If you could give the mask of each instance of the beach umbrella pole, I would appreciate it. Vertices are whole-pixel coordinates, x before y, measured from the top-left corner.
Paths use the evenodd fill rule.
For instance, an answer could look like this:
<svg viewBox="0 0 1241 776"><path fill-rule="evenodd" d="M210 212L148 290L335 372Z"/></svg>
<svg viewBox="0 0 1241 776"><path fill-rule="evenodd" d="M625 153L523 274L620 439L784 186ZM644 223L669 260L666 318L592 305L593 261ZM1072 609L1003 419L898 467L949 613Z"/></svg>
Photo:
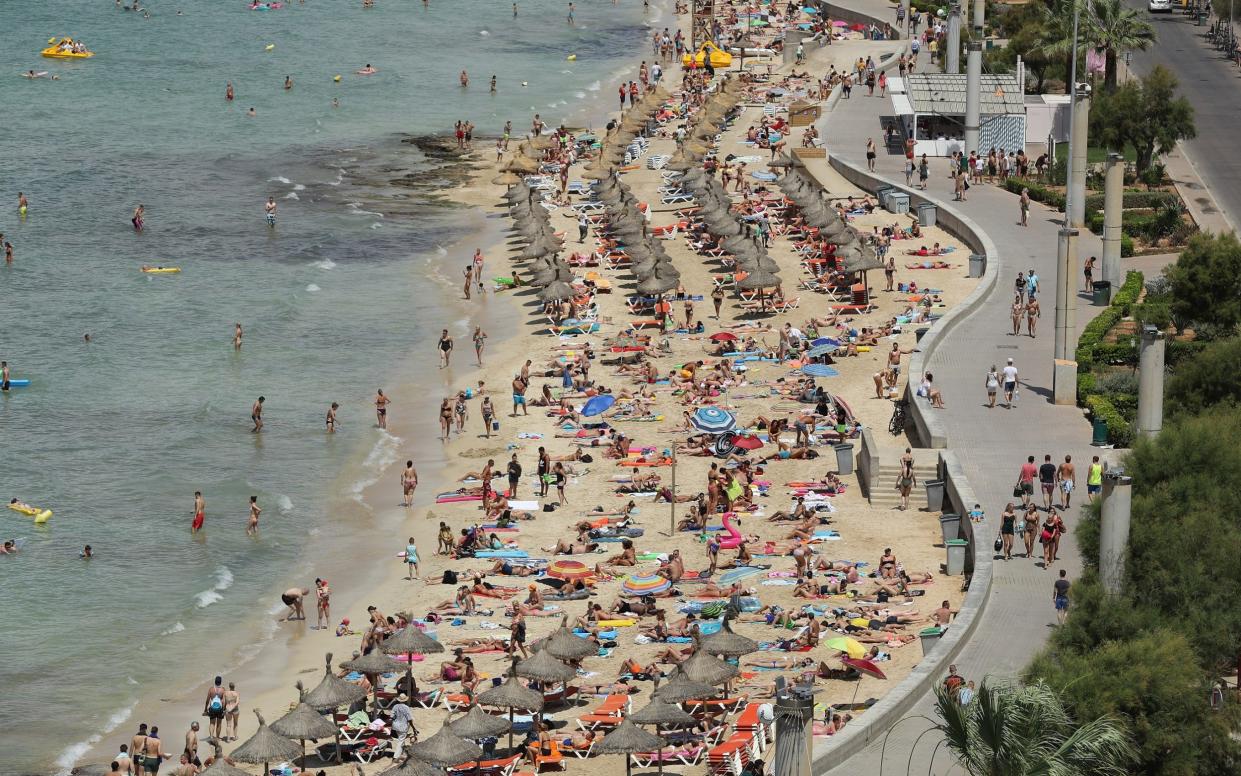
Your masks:
<svg viewBox="0 0 1241 776"><path fill-rule="evenodd" d="M675 439L672 444L671 469L671 483L670 487L672 496L670 500L670 523L669 536L673 538L676 534L676 471L677 467L676 444Z"/></svg>

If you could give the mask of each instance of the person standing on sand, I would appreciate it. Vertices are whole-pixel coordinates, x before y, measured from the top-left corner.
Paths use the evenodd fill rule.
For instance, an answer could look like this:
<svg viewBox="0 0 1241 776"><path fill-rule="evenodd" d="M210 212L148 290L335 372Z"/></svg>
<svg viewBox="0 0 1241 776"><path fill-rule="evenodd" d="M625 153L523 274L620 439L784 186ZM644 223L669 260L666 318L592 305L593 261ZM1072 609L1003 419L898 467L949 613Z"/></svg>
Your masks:
<svg viewBox="0 0 1241 776"><path fill-rule="evenodd" d="M490 397L484 397L480 406L480 411L485 431L484 436L489 439L491 432L495 414L494 407Z"/></svg>
<svg viewBox="0 0 1241 776"><path fill-rule="evenodd" d="M249 514L246 532L247 536L257 536L259 518L261 514L262 510L257 504L257 496L251 496L249 506Z"/></svg>
<svg viewBox="0 0 1241 776"><path fill-rule="evenodd" d="M303 598L310 593L309 589L301 588L292 588L287 590L281 595L281 599L284 604L289 607L289 614L285 619L286 622L296 619L305 620L305 616L303 606Z"/></svg>
<svg viewBox="0 0 1241 776"><path fill-rule="evenodd" d="M407 507L411 507L414 493L418 485L418 475L411 459L407 461L406 467L401 474L401 481L403 493L403 506Z"/></svg>
<svg viewBox="0 0 1241 776"><path fill-rule="evenodd" d="M339 405L337 402L332 402L326 415L325 420L326 429L328 433L335 433L337 420L336 415Z"/></svg>
<svg viewBox="0 0 1241 776"><path fill-rule="evenodd" d="M443 329L437 345L440 355L440 368L447 368L450 364L451 352L453 348L453 341L449 334L447 329ZM468 289L468 283L466 297L469 298Z"/></svg>
<svg viewBox="0 0 1241 776"><path fill-rule="evenodd" d="M195 491L194 496L194 515L191 527L191 533L196 534L203 528L205 519L205 500L202 495L201 491Z"/></svg>
<svg viewBox="0 0 1241 776"><path fill-rule="evenodd" d="M463 292L465 300L470 300L473 283L473 268L472 264L467 264L463 272L464 278L464 283Z"/></svg>
<svg viewBox="0 0 1241 776"><path fill-rule="evenodd" d="M209 735L214 738L219 739L221 735L221 731L225 714L225 701L222 677L217 675L214 679L213 685L208 689L204 703L203 714L209 719Z"/></svg>
<svg viewBox="0 0 1241 776"><path fill-rule="evenodd" d="M387 407L391 400L385 395L381 389L377 389L377 394L374 400L376 411L378 428L382 429L386 429Z"/></svg>
<svg viewBox="0 0 1241 776"><path fill-rule="evenodd" d="M317 620L316 629L329 629L331 620L330 611L330 598L331 592L327 580L316 577L315 582Z"/></svg>
<svg viewBox="0 0 1241 776"><path fill-rule="evenodd" d="M520 405L523 415L528 415L528 410L526 406L525 392L527 388L528 384L519 374L512 382L512 390L513 408L512 417L516 417L518 408Z"/></svg>
<svg viewBox="0 0 1241 776"><path fill-rule="evenodd" d="M516 499L522 473L522 467L518 460L515 452L507 466L508 489L507 498L512 499Z"/></svg>
<svg viewBox="0 0 1241 776"><path fill-rule="evenodd" d="M252 406L251 418L254 425L252 433L260 432L263 427L262 413L265 400L265 396L260 396Z"/></svg>
<svg viewBox="0 0 1241 776"><path fill-rule="evenodd" d="M235 683L230 682L224 694L225 708L225 736L224 741L236 741L237 737L239 714L240 694L235 688Z"/></svg>
<svg viewBox="0 0 1241 776"><path fill-rule="evenodd" d="M171 755L165 753L162 749L162 743L158 735L158 726L153 726L143 742L142 755L142 767L145 773L151 776L155 776L161 764L166 760L171 759Z"/></svg>
<svg viewBox="0 0 1241 776"><path fill-rule="evenodd" d="M485 288L483 282L484 256L481 249L476 249L472 258L474 273L474 279L480 293L485 293Z"/></svg>
<svg viewBox="0 0 1241 776"><path fill-rule="evenodd" d="M405 561L407 565L407 580L411 581L420 578L419 558L414 537L408 537L407 545L405 549Z"/></svg>
<svg viewBox="0 0 1241 776"><path fill-rule="evenodd" d="M242 326L238 321L235 325L235 329L233 339L233 346L235 350L240 350L242 346L243 330Z"/></svg>
<svg viewBox="0 0 1241 776"><path fill-rule="evenodd" d="M478 366L482 366L482 354L487 336L480 326L476 326L472 336Z"/></svg>
<svg viewBox="0 0 1241 776"><path fill-rule="evenodd" d="M185 736L185 747L182 756L182 763L191 762L197 758L198 746L199 746L198 733L200 726L198 721L192 721L189 728Z"/></svg>
<svg viewBox="0 0 1241 776"><path fill-rule="evenodd" d="M142 754L145 748L145 743L148 736L148 725L145 723L140 723L137 731L131 740L129 747L129 752L131 753L133 769L133 774L140 774L142 770Z"/></svg>

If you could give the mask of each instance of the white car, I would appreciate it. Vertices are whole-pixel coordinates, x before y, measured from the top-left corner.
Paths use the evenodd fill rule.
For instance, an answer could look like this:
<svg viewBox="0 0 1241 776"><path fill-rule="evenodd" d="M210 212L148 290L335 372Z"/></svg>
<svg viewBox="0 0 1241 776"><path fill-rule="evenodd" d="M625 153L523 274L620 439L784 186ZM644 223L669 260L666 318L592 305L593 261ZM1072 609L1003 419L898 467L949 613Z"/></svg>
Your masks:
<svg viewBox="0 0 1241 776"><path fill-rule="evenodd" d="M1172 13L1172 4L1171 0L1148 0L1148 10L1152 13Z"/></svg>

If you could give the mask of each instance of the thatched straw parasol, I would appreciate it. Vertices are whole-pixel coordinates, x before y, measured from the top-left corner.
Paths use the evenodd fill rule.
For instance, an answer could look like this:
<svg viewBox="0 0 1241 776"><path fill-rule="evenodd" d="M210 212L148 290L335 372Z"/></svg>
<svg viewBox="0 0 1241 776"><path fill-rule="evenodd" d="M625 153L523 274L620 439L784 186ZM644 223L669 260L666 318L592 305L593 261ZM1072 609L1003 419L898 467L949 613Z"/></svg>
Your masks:
<svg viewBox="0 0 1241 776"><path fill-rule="evenodd" d="M473 705L466 714L450 722L448 726L452 733L464 739L475 740L497 736L510 730L513 725L505 719L485 712L479 705Z"/></svg>
<svg viewBox="0 0 1241 776"><path fill-rule="evenodd" d="M215 737L209 737L204 740L214 748L214 762L204 770L199 772L199 776L252 776L247 772L234 766L225 761L220 743Z"/></svg>
<svg viewBox="0 0 1241 776"><path fill-rule="evenodd" d="M314 741L321 738L336 737L339 733L339 727L328 720L318 711L305 704L302 699L305 695L303 683L299 680L295 685L298 691L299 702L290 712L273 722L270 729L277 734L286 738L298 740L301 746L301 765L305 770L305 743L307 739Z"/></svg>
<svg viewBox="0 0 1241 776"><path fill-rule="evenodd" d="M699 167L701 162L693 160L682 154L676 154L665 164L665 168L676 171L685 171Z"/></svg>
<svg viewBox="0 0 1241 776"><path fill-rule="evenodd" d="M345 680L335 675L331 669L332 653L327 653L326 658L325 674L321 683L302 698L302 702L317 710L323 711L349 705L365 698L366 693L361 686Z"/></svg>
<svg viewBox="0 0 1241 776"><path fill-rule="evenodd" d="M524 155L518 154L513 157L509 162L502 167L502 170L509 172L529 174L537 172L540 166L539 162Z"/></svg>
<svg viewBox="0 0 1241 776"><path fill-rule="evenodd" d="M647 296L658 295L665 293L676 287L677 283L674 278L663 276L656 272L641 281L637 284L637 291L642 294Z"/></svg>
<svg viewBox="0 0 1241 776"><path fill-rule="evenodd" d="M692 681L678 670L667 684L657 689L654 693L654 697L668 703L682 703L688 700L700 699L713 697L716 693L715 688L707 684Z"/></svg>
<svg viewBox="0 0 1241 776"><path fill-rule="evenodd" d="M631 721L626 719L594 746L593 751L600 754L626 754L626 775L630 775L632 771L632 760L628 755L638 752L659 751L665 743L662 738L643 730Z"/></svg>
<svg viewBox="0 0 1241 776"><path fill-rule="evenodd" d="M259 722L259 727L256 733L233 752L231 760L249 763L263 763L263 774L269 773L269 762L290 760L301 754L301 748L292 741L277 734L267 726L261 713L256 709L254 710Z"/></svg>
<svg viewBox="0 0 1241 776"><path fill-rule="evenodd" d="M582 177L594 180L602 180L611 177L614 173L614 167L605 163L601 165L592 164L583 171Z"/></svg>
<svg viewBox="0 0 1241 776"><path fill-rule="evenodd" d="M447 721L437 733L424 741L418 742L409 747L411 757L430 765L447 768L482 759L483 752L477 745L458 736L452 732Z"/></svg>
<svg viewBox="0 0 1241 776"><path fill-rule="evenodd" d="M476 699L480 704L505 708L509 709L509 722L512 723L514 709L537 712L543 708L544 703L543 694L524 686L510 668L509 677L505 682L482 693ZM509 746L512 747L512 732L510 727L509 736Z"/></svg>
<svg viewBox="0 0 1241 776"><path fill-rule="evenodd" d="M567 627L565 617L562 621L561 627L550 635L543 643L543 648L553 656L562 660L578 660L597 655L599 650L587 640L573 634Z"/></svg>
<svg viewBox="0 0 1241 776"><path fill-rule="evenodd" d="M576 676L576 670L562 662L546 651L535 652L532 657L517 663L515 670L517 676L533 679L546 683L559 683L566 682Z"/></svg>
<svg viewBox="0 0 1241 776"><path fill-rule="evenodd" d="M647 706L633 714L629 715L628 720L638 725L652 724L656 726L656 735L662 735L662 726L677 727L689 727L697 724L698 720L692 715L673 705L654 698ZM663 774L663 758L658 759L658 773Z"/></svg>
<svg viewBox="0 0 1241 776"><path fill-rule="evenodd" d="M406 656L406 680L413 694L417 695L417 686L412 671L412 655L417 654L434 654L444 652L444 646L434 639L428 636L419 628L410 623L404 628L381 643L380 650L386 654L393 655L402 654Z"/></svg>
<svg viewBox="0 0 1241 776"><path fill-rule="evenodd" d="M538 299L543 302L548 302L561 301L572 298L574 294L572 287L567 283L563 281L553 281L538 293Z"/></svg>
<svg viewBox="0 0 1241 776"><path fill-rule="evenodd" d="M774 287L780 284L780 278L769 271L761 270L749 275L737 283L738 287L745 290L756 290Z"/></svg>
<svg viewBox="0 0 1241 776"><path fill-rule="evenodd" d="M444 771L410 756L409 747L414 743L408 739L405 746L404 759L400 766L395 765L381 772L378 776L444 776ZM394 756L394 761L402 756L402 752L396 752Z"/></svg>
<svg viewBox="0 0 1241 776"><path fill-rule="evenodd" d="M384 674L402 672L407 666L378 651L372 651L366 655L352 660L341 662L340 667L346 670L364 674L372 685L372 698L375 708L378 708L378 702L377 695L380 682L379 677Z"/></svg>
<svg viewBox="0 0 1241 776"><path fill-rule="evenodd" d="M699 649L686 660L681 663L679 667L681 672L690 680L710 685L717 685L739 674L739 669Z"/></svg>
<svg viewBox="0 0 1241 776"><path fill-rule="evenodd" d="M502 185L506 186L522 182L521 178L511 171L506 171L491 180L492 185Z"/></svg>
<svg viewBox="0 0 1241 776"><path fill-rule="evenodd" d="M709 654L727 657L738 657L759 651L759 644L753 640L735 633L731 627L731 618L726 616L721 629L714 633L701 638L698 649Z"/></svg>

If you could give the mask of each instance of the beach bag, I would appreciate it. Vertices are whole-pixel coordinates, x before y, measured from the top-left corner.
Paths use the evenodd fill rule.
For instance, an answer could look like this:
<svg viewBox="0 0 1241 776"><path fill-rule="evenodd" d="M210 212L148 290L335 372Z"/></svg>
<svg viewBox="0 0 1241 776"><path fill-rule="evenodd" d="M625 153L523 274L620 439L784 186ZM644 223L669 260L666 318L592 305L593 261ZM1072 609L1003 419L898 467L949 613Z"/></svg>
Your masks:
<svg viewBox="0 0 1241 776"><path fill-rule="evenodd" d="M998 552L1001 551L1003 545L1002 542L1002 538L1000 534L997 535L994 542L994 551Z"/></svg>
<svg viewBox="0 0 1241 776"><path fill-rule="evenodd" d="M450 569L443 571L442 584L454 585L458 583L458 578L456 572Z"/></svg>
<svg viewBox="0 0 1241 776"><path fill-rule="evenodd" d="M1023 491L1019 483L1014 486L1012 494L1014 498L1021 498L1023 495Z"/></svg>

